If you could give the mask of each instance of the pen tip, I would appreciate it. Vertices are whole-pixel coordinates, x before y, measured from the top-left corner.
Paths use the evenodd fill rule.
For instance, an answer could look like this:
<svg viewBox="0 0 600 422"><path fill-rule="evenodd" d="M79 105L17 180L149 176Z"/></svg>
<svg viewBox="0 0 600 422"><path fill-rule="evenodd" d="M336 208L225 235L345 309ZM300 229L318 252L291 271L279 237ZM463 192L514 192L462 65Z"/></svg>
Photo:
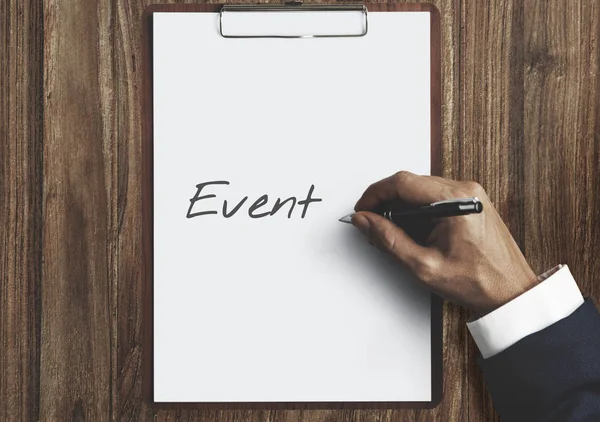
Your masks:
<svg viewBox="0 0 600 422"><path fill-rule="evenodd" d="M353 214L349 214L339 219L338 221L345 223L351 224L352 222L352 218Z"/></svg>

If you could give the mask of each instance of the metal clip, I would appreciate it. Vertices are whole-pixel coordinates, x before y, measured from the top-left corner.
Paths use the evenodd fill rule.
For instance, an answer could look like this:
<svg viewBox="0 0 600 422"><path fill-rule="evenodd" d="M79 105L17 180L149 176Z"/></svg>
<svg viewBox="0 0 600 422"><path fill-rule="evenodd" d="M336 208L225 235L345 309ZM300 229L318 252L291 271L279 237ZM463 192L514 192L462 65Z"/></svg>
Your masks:
<svg viewBox="0 0 600 422"><path fill-rule="evenodd" d="M346 5L332 4L318 4L304 5L301 0L295 0L280 4L233 5L225 5L221 8L219 18L219 31L221 36L225 38L322 38L345 37L361 37L366 35L368 31L368 11L366 6L361 4ZM320 12L343 11L357 11L362 13L364 18L362 31L355 34L320 34L298 35L273 35L269 34L261 35L227 35L224 30L225 20L224 18L227 13L250 12L289 12L291 11L315 11Z"/></svg>
<svg viewBox="0 0 600 422"><path fill-rule="evenodd" d="M433 206L451 203L452 204L476 204L480 202L479 198L477 197L473 197L471 198L464 198L454 199L444 200L432 203L429 205Z"/></svg>

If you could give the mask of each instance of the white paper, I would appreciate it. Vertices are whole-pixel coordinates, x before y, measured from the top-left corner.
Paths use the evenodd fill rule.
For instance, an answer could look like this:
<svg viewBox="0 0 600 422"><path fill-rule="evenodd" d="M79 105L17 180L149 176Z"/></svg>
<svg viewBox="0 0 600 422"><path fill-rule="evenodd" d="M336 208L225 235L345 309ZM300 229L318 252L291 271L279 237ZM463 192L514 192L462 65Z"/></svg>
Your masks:
<svg viewBox="0 0 600 422"><path fill-rule="evenodd" d="M430 295L408 273L368 244L352 226L336 221L350 211L368 184L404 169L420 174L430 173L430 13L410 12L369 13L369 33L362 38L300 39L223 39L218 33L218 13L154 13L154 401L235 402L272 401L431 401ZM248 206L265 193L269 203L254 212L270 211L277 197L304 199L311 185L321 202L308 204L306 216L301 219L302 207L296 205L289 220L286 205L274 215L258 219L248 217ZM206 186L201 195L217 195L194 203L193 211L217 210L219 214L186 218L197 184L220 180L231 184ZM229 210L246 195L248 200L231 219L222 217L223 200L227 200Z"/></svg>

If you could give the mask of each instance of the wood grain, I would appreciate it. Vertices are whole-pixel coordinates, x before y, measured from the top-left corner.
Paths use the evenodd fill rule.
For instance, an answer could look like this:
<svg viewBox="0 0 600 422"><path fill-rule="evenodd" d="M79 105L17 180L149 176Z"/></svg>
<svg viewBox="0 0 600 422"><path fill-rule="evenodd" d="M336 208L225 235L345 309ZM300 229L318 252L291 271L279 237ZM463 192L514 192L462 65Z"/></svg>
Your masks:
<svg viewBox="0 0 600 422"><path fill-rule="evenodd" d="M142 251L141 192L142 180L142 123L141 119L142 99L141 55L142 13L147 4L143 2L117 2L113 11L115 35L111 43L114 47L107 56L118 78L114 79L116 96L112 99L119 111L119 118L115 128L116 139L127 139L127 142L118 142L117 179L119 196L117 206L118 224L117 311L116 344L117 348L116 363L117 370L115 408L112 416L117 420L151 420L154 416L154 411L149 408L142 399L142 308L141 303L143 280Z"/></svg>
<svg viewBox="0 0 600 422"><path fill-rule="evenodd" d="M40 324L41 253L42 205L42 87L43 78L41 49L43 33L41 4L34 1L0 1L0 283L0 420L35 420L39 418Z"/></svg>
<svg viewBox="0 0 600 422"><path fill-rule="evenodd" d="M526 253L535 271L544 271L560 263L568 264L584 295L594 297L598 305L600 297L600 260L597 255L600 245L600 227L598 223L600 202L600 2L556 2L550 5L543 1L535 1L525 10L524 57L524 149L526 200L524 225L527 229L525 239Z"/></svg>
<svg viewBox="0 0 600 422"><path fill-rule="evenodd" d="M151 410L141 399L142 284L141 251L141 13L150 0L115 1L11 0L0 3L0 281L0 420L265 421L306 422L343 421L466 421L497 420L475 361L475 349L464 326L469 314L452 304L444 307L444 400L435 410L285 411L231 411ZM444 176L460 179L476 179L485 187L535 271L539 273L559 263L568 263L584 294L600 301L600 261L595 257L600 246L600 228L597 223L600 196L600 1L580 0L470 2L462 0L435 0L442 17L443 83L442 123Z"/></svg>
<svg viewBox="0 0 600 422"><path fill-rule="evenodd" d="M65 0L45 2L44 15L44 179L42 323L40 386L41 420L109 420L113 406L112 394L115 372L112 363L116 349L113 335L114 307L113 300L116 247L115 229L116 197L114 139L112 135L113 118L104 101L110 94L100 49L110 48L103 44L102 27L105 9L98 8L95 0L72 2Z"/></svg>
<svg viewBox="0 0 600 422"><path fill-rule="evenodd" d="M469 7L464 3L461 12L460 76L459 91L460 135L453 156L453 163L450 167L454 172L453 177L462 180L476 180L483 186L520 247L523 248L524 213L523 106L523 61L522 44L523 22L523 2L510 0L491 2L469 2ZM490 397L486 391L482 375L476 364L477 352L473 342L469 338L465 351L467 362L466 370L469 381L466 386L468 398L467 414L470 420L497 420Z"/></svg>

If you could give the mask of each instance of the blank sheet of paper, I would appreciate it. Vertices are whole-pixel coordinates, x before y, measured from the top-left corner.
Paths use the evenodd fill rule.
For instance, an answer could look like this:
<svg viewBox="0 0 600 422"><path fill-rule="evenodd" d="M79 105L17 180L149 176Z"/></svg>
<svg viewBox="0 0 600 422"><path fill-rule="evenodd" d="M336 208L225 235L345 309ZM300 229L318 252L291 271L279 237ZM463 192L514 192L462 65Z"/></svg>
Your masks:
<svg viewBox="0 0 600 422"><path fill-rule="evenodd" d="M431 401L431 344L430 295L401 267L369 245L352 226L337 221L350 212L366 186L403 168L419 174L430 174L430 14L418 12L370 12L368 35L358 38L304 39L226 39L219 36L217 13L155 13L153 34L154 186L154 400L188 402ZM259 26L263 17L258 13L248 15ZM337 25L334 13L330 25Z"/></svg>

